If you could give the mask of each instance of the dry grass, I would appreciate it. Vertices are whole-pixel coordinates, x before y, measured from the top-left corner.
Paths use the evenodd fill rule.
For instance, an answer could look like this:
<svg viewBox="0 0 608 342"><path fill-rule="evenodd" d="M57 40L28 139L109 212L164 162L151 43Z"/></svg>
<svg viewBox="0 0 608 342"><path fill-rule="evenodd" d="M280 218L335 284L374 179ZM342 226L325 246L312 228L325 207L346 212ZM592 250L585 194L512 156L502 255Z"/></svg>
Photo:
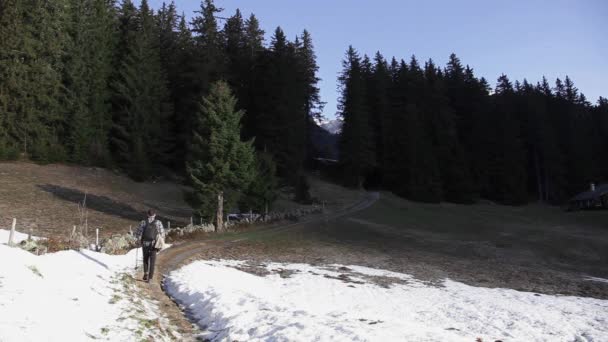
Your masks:
<svg viewBox="0 0 608 342"><path fill-rule="evenodd" d="M94 238L95 228L100 228L100 236L107 237L114 233L124 233L129 231L129 226L136 226L146 209L153 207L164 217L185 221L189 214L189 209L183 198L181 186L168 182L151 182L137 183L124 176L104 169L61 165L40 165L24 162L1 162L0 167L0 228L6 229L10 225L12 218L17 218L17 230L25 232L33 231L34 235L57 238L68 237L72 230L73 225L79 225L81 220L79 214L78 205L87 193L87 222L89 229L89 236Z"/></svg>
<svg viewBox="0 0 608 342"><path fill-rule="evenodd" d="M96 228L100 228L100 238L106 238L118 233L128 233L130 225L135 229L149 207L155 208L165 225L167 220L171 220L173 227L180 226L190 221L191 211L183 197L184 186L169 182L148 182L138 183L121 174L100 168L62 165L58 164L42 165L25 162L0 162L0 229L9 229L13 217L17 219L17 230L49 238L48 244L49 252L71 248L69 239L73 226L77 226L77 232L85 233L90 241L94 241ZM362 191L349 190L320 180L309 176L312 196L320 203L325 203L328 213L349 206L361 197ZM291 193L286 192L282 194L272 209L278 211L286 211L311 207L293 202ZM86 211L81 207L86 195Z"/></svg>

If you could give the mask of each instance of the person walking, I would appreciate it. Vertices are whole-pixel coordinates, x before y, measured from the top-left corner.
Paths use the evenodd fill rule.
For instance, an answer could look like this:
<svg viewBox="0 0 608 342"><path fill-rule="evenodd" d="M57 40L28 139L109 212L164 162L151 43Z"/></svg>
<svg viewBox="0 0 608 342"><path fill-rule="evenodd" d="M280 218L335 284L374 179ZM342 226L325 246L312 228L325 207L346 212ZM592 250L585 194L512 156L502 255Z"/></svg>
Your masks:
<svg viewBox="0 0 608 342"><path fill-rule="evenodd" d="M151 208L147 213L147 220L142 221L135 235L139 238L142 247L144 271L143 280L149 282L153 279L154 273L156 254L160 249L159 239L164 243L165 232L161 221L156 219L156 212Z"/></svg>

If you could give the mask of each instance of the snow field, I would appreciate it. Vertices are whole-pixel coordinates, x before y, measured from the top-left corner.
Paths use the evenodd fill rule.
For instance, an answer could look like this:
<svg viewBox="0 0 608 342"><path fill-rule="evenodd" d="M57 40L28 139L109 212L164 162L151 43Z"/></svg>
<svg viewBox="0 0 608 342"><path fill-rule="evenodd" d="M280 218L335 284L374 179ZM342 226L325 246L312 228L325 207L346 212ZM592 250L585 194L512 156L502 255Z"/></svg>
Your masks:
<svg viewBox="0 0 608 342"><path fill-rule="evenodd" d="M171 273L166 282L166 289L191 315L206 332L206 338L217 341L472 341L479 337L486 341L608 341L608 301L586 298L542 295L506 289L479 288L448 280L437 286L421 282L408 275L363 267L334 265L319 267L302 264L270 264L253 266L269 274L263 277L239 270L250 266L245 261L197 261Z"/></svg>
<svg viewBox="0 0 608 342"><path fill-rule="evenodd" d="M13 243L18 244L28 238L28 234L20 233L22 232L15 231L13 238ZM0 244L8 244L8 242L10 234L10 230L0 229ZM33 236L32 239L37 240L41 238Z"/></svg>
<svg viewBox="0 0 608 342"><path fill-rule="evenodd" d="M155 303L144 296L138 289L133 278L135 262L135 249L123 256L113 256L84 250L80 251L64 251L40 256L36 256L20 249L8 247L5 241L1 241L0 250L0 341L86 341L90 340L123 341L133 341L149 338L156 341L171 340L171 333L164 318L158 316L159 310ZM7 236L6 231L0 230L0 237Z"/></svg>

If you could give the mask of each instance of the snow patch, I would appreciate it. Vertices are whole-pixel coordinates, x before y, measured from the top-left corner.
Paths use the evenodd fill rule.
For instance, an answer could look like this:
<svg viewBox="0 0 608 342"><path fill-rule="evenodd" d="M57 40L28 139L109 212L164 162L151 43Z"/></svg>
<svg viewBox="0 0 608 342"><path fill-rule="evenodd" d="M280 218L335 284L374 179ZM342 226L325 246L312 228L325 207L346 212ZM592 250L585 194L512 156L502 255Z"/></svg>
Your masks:
<svg viewBox="0 0 608 342"><path fill-rule="evenodd" d="M16 245L17 244L28 239L28 234L21 233L21 232L16 231L14 232L13 241ZM10 230L0 229L0 244L8 244L8 242L10 235ZM33 240L38 240L42 238L40 238L35 236L31 236Z"/></svg>
<svg viewBox="0 0 608 342"><path fill-rule="evenodd" d="M586 277L585 280L588 281L593 281L597 282L608 283L608 279L601 278L597 277Z"/></svg>
<svg viewBox="0 0 608 342"><path fill-rule="evenodd" d="M37 256L20 249L0 244L0 259L2 263L0 270L0 341L85 341L97 339L115 341L148 340L162 341L171 340L166 320L158 315L159 310L156 304L141 293L135 284L133 277L136 254L135 250L119 257L85 250L79 251L67 251ZM141 250L137 253L141 258Z"/></svg>
<svg viewBox="0 0 608 342"><path fill-rule="evenodd" d="M205 337L215 341L313 341L473 341L478 337L484 340L539 341L608 340L608 301L589 298L543 295L506 289L479 288L448 280L435 287L405 274L357 266L328 265L319 267L303 264L278 264L251 265L244 261L222 261L197 261L171 273L166 282L166 291L186 308L189 313L207 333Z"/></svg>

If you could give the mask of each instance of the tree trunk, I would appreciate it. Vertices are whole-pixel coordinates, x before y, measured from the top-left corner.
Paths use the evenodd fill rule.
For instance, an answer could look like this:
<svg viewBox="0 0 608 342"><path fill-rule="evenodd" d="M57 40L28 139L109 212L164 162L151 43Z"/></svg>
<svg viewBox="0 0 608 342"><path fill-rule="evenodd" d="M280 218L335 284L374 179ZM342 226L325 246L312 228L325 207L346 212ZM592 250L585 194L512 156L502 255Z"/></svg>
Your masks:
<svg viewBox="0 0 608 342"><path fill-rule="evenodd" d="M539 157L537 149L535 147L534 155L534 159L536 175L536 179L537 183L539 200L541 202L545 202L546 199L545 199L543 195L542 184L540 166Z"/></svg>
<svg viewBox="0 0 608 342"><path fill-rule="evenodd" d="M216 232L223 230L223 193L221 190L218 194L218 203L216 217L217 221L216 226Z"/></svg>

